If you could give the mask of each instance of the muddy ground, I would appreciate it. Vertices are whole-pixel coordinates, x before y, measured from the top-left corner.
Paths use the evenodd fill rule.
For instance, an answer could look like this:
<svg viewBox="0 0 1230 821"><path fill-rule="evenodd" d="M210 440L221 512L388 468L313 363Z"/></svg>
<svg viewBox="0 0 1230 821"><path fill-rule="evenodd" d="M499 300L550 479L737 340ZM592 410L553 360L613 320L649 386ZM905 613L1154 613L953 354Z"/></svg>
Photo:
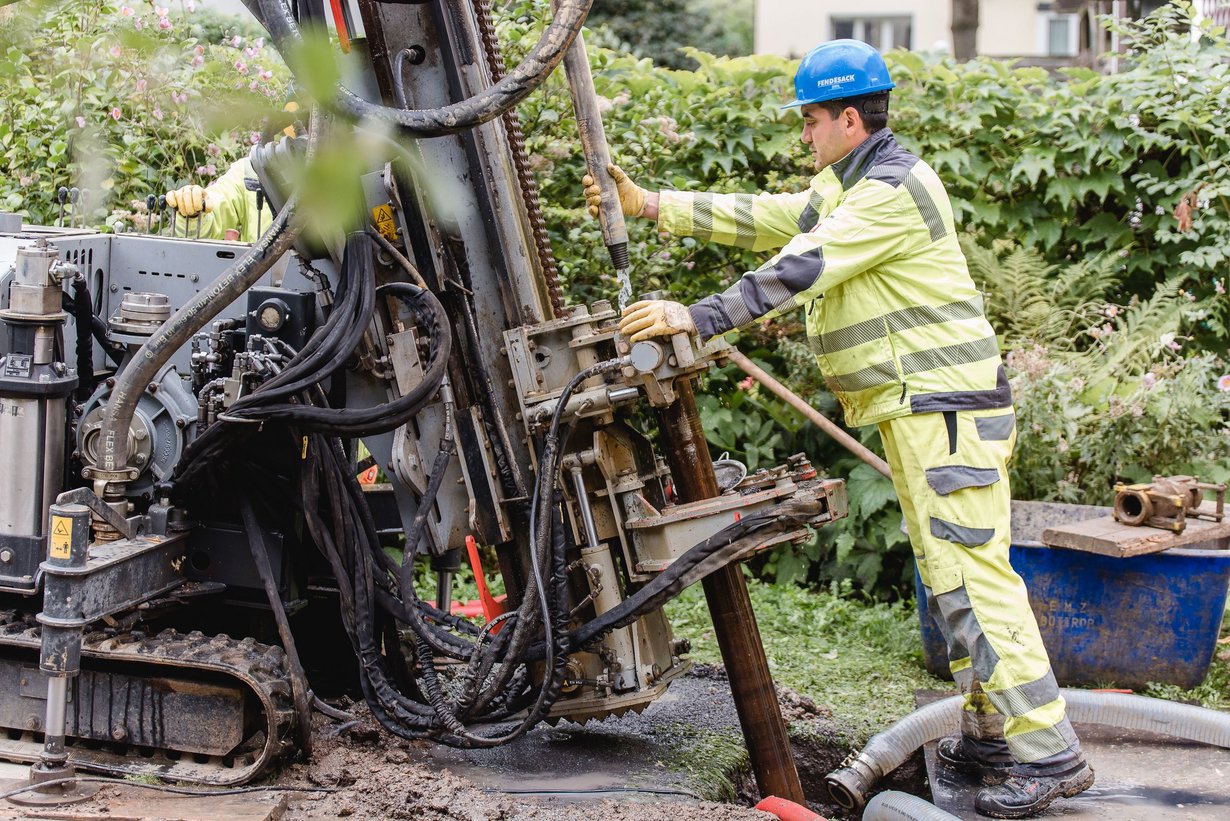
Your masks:
<svg viewBox="0 0 1230 821"><path fill-rule="evenodd" d="M671 686L677 695L674 705L656 705L644 714L579 725L567 723L536 729L532 735L496 751L450 751L425 742L407 742L385 733L361 704L348 707L362 722L338 734L335 723L320 716L311 762L292 764L277 777L277 783L333 788L335 793L292 794L285 819L357 818L468 821L481 819L541 821L588 818L604 821L730 821L774 818L750 807L758 799L722 667L701 665ZM848 735L827 710L800 694L782 688L778 701L789 724L798 768L812 809L833 820L850 817L829 802L822 778L849 754ZM903 766L885 788L922 790L921 756ZM621 785L634 784L630 790L592 789L597 780L585 778L587 769L617 770ZM509 794L506 790L548 791L550 783L539 776L552 765L543 761L558 761L560 795ZM619 751L630 751L642 760L631 761ZM595 764L594 750L610 755ZM496 770L509 771L504 778L490 776ZM719 796L722 802L700 800Z"/></svg>

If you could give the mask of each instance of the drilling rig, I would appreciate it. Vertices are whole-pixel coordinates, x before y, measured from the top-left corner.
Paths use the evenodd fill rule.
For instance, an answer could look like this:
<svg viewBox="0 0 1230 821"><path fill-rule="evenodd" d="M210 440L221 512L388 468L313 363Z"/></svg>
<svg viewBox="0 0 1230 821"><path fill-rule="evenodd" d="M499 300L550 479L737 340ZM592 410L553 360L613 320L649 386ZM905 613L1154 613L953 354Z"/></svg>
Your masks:
<svg viewBox="0 0 1230 821"><path fill-rule="evenodd" d="M313 109L306 135L255 146L249 159L276 218L253 245L155 233L101 233L77 224L23 225L17 215L0 215L0 450L8 464L0 486L0 758L33 763L32 779L59 780L76 769L220 785L242 784L311 747L311 714L328 692L359 692L378 721L393 735L473 748L510 743L542 721L583 721L642 710L687 669L687 641L674 636L661 607L684 587L703 580L761 792L802 799L738 561L846 515L845 488L798 456L773 469L715 471L697 415L693 383L729 351L721 339L703 345L685 335L628 344L611 301L570 305L556 271L515 107L566 59L579 116L591 104L581 28L592 0L558 0L536 46L511 70L501 56L486 0L333 3L357 72ZM346 129L376 129L387 135L354 184L366 208L348 225L308 225L298 216L295 184L323 144ZM477 548L496 561L508 597L481 624L450 613L454 574ZM295 49L307 25L325 22L324 2L245 0L283 54ZM387 481L358 484L360 442ZM615 229L612 264L628 266ZM415 592L425 578L436 595Z"/></svg>

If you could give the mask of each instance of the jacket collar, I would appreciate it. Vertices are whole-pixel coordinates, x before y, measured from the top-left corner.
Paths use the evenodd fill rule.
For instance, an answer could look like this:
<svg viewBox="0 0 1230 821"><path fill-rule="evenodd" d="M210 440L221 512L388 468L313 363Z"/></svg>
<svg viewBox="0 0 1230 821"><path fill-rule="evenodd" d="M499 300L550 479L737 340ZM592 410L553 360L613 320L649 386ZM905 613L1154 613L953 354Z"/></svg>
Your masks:
<svg viewBox="0 0 1230 821"><path fill-rule="evenodd" d="M844 190L848 190L863 178L871 168L878 164L899 146L890 129L886 127L874 133L843 158L833 163L831 167L841 183Z"/></svg>

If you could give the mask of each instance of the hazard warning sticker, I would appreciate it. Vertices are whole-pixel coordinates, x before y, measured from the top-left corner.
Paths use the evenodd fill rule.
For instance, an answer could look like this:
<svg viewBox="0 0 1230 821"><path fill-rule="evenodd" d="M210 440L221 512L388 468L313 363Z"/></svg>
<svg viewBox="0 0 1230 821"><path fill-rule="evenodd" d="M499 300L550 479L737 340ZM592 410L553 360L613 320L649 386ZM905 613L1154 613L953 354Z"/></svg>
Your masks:
<svg viewBox="0 0 1230 821"><path fill-rule="evenodd" d="M373 207L371 211L375 226L382 236L391 241L397 241L397 232L393 209L390 204L384 204Z"/></svg>
<svg viewBox="0 0 1230 821"><path fill-rule="evenodd" d="M49 544L49 557L57 559L68 559L71 555L71 548L73 521L70 517L52 516L51 521L51 530Z"/></svg>

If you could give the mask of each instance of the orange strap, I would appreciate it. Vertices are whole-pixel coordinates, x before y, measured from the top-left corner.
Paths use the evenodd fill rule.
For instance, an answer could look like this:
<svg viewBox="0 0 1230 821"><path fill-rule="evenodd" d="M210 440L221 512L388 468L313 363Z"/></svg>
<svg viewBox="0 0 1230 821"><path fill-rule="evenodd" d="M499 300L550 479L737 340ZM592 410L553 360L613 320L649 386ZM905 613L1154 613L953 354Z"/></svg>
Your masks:
<svg viewBox="0 0 1230 821"><path fill-rule="evenodd" d="M330 0L332 12L340 43L343 52L349 53L350 49L350 44L349 37L341 4L343 0Z"/></svg>

